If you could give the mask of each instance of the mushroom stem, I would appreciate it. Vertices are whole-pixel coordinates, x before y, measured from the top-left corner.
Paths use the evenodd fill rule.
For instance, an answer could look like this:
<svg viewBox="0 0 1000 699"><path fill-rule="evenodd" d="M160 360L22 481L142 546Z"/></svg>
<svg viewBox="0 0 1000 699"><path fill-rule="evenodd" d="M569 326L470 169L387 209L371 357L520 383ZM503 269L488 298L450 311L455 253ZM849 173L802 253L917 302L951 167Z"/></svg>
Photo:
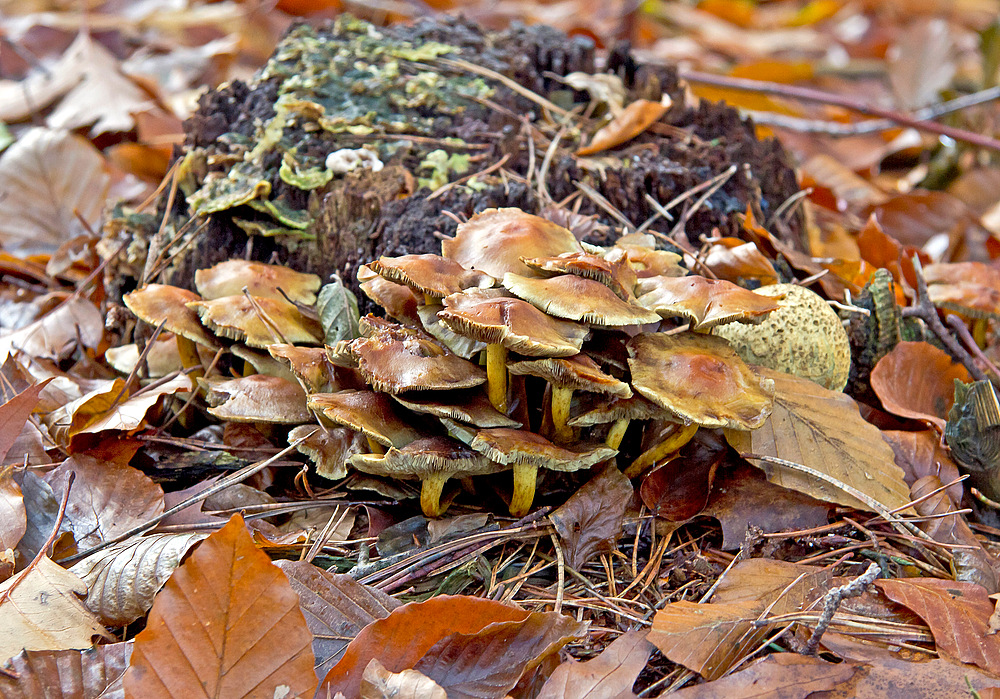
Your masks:
<svg viewBox="0 0 1000 699"><path fill-rule="evenodd" d="M176 333L176 342L179 356L184 369L192 369L188 374L193 380L204 376L204 372L201 361L197 351L197 343Z"/></svg>
<svg viewBox="0 0 1000 699"><path fill-rule="evenodd" d="M630 422L630 418L620 418L614 422L607 435L604 443L611 448L618 449L629 426Z"/></svg>
<svg viewBox="0 0 1000 699"><path fill-rule="evenodd" d="M661 442L644 452L628 467L624 473L629 478L636 477L647 468L668 455L678 450L690 441L698 429L698 424L677 425L673 433Z"/></svg>
<svg viewBox="0 0 1000 699"><path fill-rule="evenodd" d="M523 517L529 512L533 501L537 474L537 465L518 463L513 466L513 493L509 508L510 515L517 517Z"/></svg>
<svg viewBox="0 0 1000 699"><path fill-rule="evenodd" d="M503 344L487 344L486 352L487 362L487 384L489 400L497 410L506 414L507 406L507 370L506 365L507 349Z"/></svg>
<svg viewBox="0 0 1000 699"><path fill-rule="evenodd" d="M976 318L973 323L972 330L973 337L977 345L981 348L985 348L987 344L987 333L989 320L983 318Z"/></svg>
<svg viewBox="0 0 1000 699"><path fill-rule="evenodd" d="M425 516L430 517L438 517L445 511L446 507L442 505L440 498L445 484L451 474L445 473L435 473L424 477L422 481L420 502L422 510Z"/></svg>
<svg viewBox="0 0 1000 699"><path fill-rule="evenodd" d="M378 442L370 436L366 436L367 442L372 454L381 455L386 453L385 447Z"/></svg>
<svg viewBox="0 0 1000 699"><path fill-rule="evenodd" d="M565 443L573 441L574 437L572 428L567 425L569 419L573 390L574 389L552 385L551 409L555 440L558 442Z"/></svg>

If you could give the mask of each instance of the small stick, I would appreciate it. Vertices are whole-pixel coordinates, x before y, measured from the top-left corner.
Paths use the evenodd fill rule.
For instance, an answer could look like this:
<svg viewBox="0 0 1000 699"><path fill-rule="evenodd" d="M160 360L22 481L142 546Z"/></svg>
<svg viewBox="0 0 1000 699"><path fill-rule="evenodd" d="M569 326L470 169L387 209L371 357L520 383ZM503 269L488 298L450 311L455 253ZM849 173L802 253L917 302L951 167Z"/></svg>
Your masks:
<svg viewBox="0 0 1000 699"><path fill-rule="evenodd" d="M877 563L871 563L866 571L848 584L831 589L825 594L823 611L814 630L803 651L803 655L816 656L821 638L828 628L837 610L844 599L857 597L864 593L874 582L881 570Z"/></svg>
<svg viewBox="0 0 1000 699"><path fill-rule="evenodd" d="M563 551L555 532L551 532L550 534L555 550L557 561L557 587L555 601L553 611L558 614L561 613L563 603L565 582L565 563Z"/></svg>

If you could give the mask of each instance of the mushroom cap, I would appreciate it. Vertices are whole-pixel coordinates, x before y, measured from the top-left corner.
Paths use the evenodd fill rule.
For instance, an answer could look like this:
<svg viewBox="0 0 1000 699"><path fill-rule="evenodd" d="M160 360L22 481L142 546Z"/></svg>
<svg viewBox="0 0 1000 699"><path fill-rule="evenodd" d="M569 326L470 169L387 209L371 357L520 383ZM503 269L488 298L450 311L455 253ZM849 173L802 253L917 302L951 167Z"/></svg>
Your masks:
<svg viewBox="0 0 1000 699"><path fill-rule="evenodd" d="M201 297L191 291L177 287L157 284L149 284L144 287L124 295L123 300L130 311L143 321L155 326L162 322L165 331L174 333L192 341L214 348L220 347L218 341L212 336L201 322L196 311L190 308L187 304L201 301Z"/></svg>
<svg viewBox="0 0 1000 699"><path fill-rule="evenodd" d="M321 287L321 278L314 274L301 273L284 266L236 259L231 259L219 263L208 269L203 269L195 271L195 285L202 297L208 300L243 294L244 286L250 294L256 297L283 299L280 289L294 302L310 305L316 304L316 293Z"/></svg>
<svg viewBox="0 0 1000 699"><path fill-rule="evenodd" d="M760 324L752 326L733 324L716 327L712 334L726 339L745 361L812 380L831 390L840 391L846 385L851 365L851 354L849 338L838 316L822 298L810 290L794 284L778 284L759 288L755 293L777 298L778 309L769 314Z"/></svg>
<svg viewBox="0 0 1000 699"><path fill-rule="evenodd" d="M551 317L540 311L532 305L519 299L499 295L494 291L466 291L445 298L445 309L439 312L438 316L446 326L456 333L489 344L502 344L510 350L526 356L570 356L578 353L589 331L585 326Z"/></svg>
<svg viewBox="0 0 1000 699"><path fill-rule="evenodd" d="M441 305L419 305L417 312L424 330L454 353L466 359L470 359L485 348L486 344L477 340L455 333L438 317L438 313L445 308Z"/></svg>
<svg viewBox="0 0 1000 699"><path fill-rule="evenodd" d="M150 379L162 378L168 374L184 369L178 350L175 337L171 332L162 333L151 343L146 342L148 350L145 359ZM109 348L105 353L105 359L110 366L120 373L127 375L134 370L141 353L137 345L132 343ZM213 358L214 351L199 343L197 349L203 364L207 366Z"/></svg>
<svg viewBox="0 0 1000 699"><path fill-rule="evenodd" d="M393 395L396 401L414 412L452 419L470 424L480 428L505 427L520 427L521 423L503 414L494 407L481 389L417 394Z"/></svg>
<svg viewBox="0 0 1000 699"><path fill-rule="evenodd" d="M335 391L339 389L333 366L329 361L325 347L300 347L289 344L270 344L267 349L271 356L282 363L286 367L307 386L310 392L318 393Z"/></svg>
<svg viewBox="0 0 1000 699"><path fill-rule="evenodd" d="M509 273L503 277L503 286L516 296L527 301L546 313L559 318L578 320L597 326L619 327L659 322L661 317L654 312L623 300L602 283L576 275L561 275L545 279L531 278Z"/></svg>
<svg viewBox="0 0 1000 699"><path fill-rule="evenodd" d="M632 388L649 400L671 411L686 424L694 423L707 427L722 427L745 430L759 428L771 413L774 391L773 382L756 374L725 341L711 336L694 333L671 335L660 333L642 333L632 338L628 344Z"/></svg>
<svg viewBox="0 0 1000 699"><path fill-rule="evenodd" d="M392 393L404 391L445 390L475 387L486 381L486 373L482 368L448 351L421 331L390 323L391 327L369 325L366 329L369 336L353 340L350 345L352 354L356 357L359 369L367 382L376 390Z"/></svg>
<svg viewBox="0 0 1000 699"><path fill-rule="evenodd" d="M621 237L612 248L624 249L628 260L638 278L657 276L679 277L687 274L687 270L681 264L683 258L679 255L670 251L655 249L655 238L646 234L633 233Z"/></svg>
<svg viewBox="0 0 1000 699"><path fill-rule="evenodd" d="M525 275L531 274L531 269L520 259L553 256L568 252L578 252L583 249L571 231L543 218L529 214L517 208L486 209L458 227L454 238L442 240L442 254L468 270L479 270L496 279L502 278L505 273L512 272Z"/></svg>
<svg viewBox="0 0 1000 699"><path fill-rule="evenodd" d="M572 427L587 427L614 422L620 419L637 420L642 420L672 418L674 413L639 395L634 395L629 398L617 398L585 401L582 412L567 421L568 425Z"/></svg>
<svg viewBox="0 0 1000 699"><path fill-rule="evenodd" d="M188 307L196 312L204 324L217 334L230 339L244 342L251 347L264 348L281 340L276 338L270 327L271 322L287 343L322 344L323 331L318 322L302 314L296 306L282 299L268 298L254 298L254 302L267 317L270 323L264 321L252 302L245 294L189 303Z"/></svg>
<svg viewBox="0 0 1000 699"><path fill-rule="evenodd" d="M228 349L231 353L251 366L257 374L281 378L293 382L298 382L295 374L291 372L287 365L279 361L267 353L239 344L235 344Z"/></svg>
<svg viewBox="0 0 1000 699"><path fill-rule="evenodd" d="M290 444L306 435L305 440L296 445L296 449L310 459L316 466L316 475L333 480L344 478L347 474L347 461L350 456L360 453L368 448L363 435L345 427L335 427L324 430L314 424L295 427L289 432L288 439Z"/></svg>
<svg viewBox="0 0 1000 699"><path fill-rule="evenodd" d="M419 324L420 320L417 312L422 301L410 287L390 281L373 273L371 277L361 281L362 275L360 269L358 275L362 292L371 300L386 311L389 316L401 322L413 325Z"/></svg>
<svg viewBox="0 0 1000 699"><path fill-rule="evenodd" d="M548 358L521 361L510 364L508 368L511 374L536 376L544 379L554 386L563 387L572 389L613 395L622 398L632 397L632 390L627 384L602 371L599 365L587 355L579 354L568 358Z"/></svg>
<svg viewBox="0 0 1000 699"><path fill-rule="evenodd" d="M637 277L628 260L627 255L623 248L612 248L602 255L588 252L566 253L558 256L524 259L525 264L537 271L547 273L546 277L556 274L572 274L596 281L608 287L620 298L627 301L635 300L633 292Z"/></svg>
<svg viewBox="0 0 1000 699"><path fill-rule="evenodd" d="M313 421L313 416L306 406L306 394L298 384L281 378L257 374L250 376L225 380L203 379L199 380L206 389L206 399L210 406L207 412L220 419L242 422L261 422L285 424L299 424Z"/></svg>
<svg viewBox="0 0 1000 699"><path fill-rule="evenodd" d="M494 473L504 470L504 466L494 462L460 442L448 437L436 436L417 440L399 449L392 447L383 455L359 454L352 456L349 461L354 468L365 473L401 478L421 478L436 474L449 474L461 477Z"/></svg>
<svg viewBox="0 0 1000 699"><path fill-rule="evenodd" d="M493 461L506 465L526 464L558 471L574 471L589 467L612 458L617 454L617 450L605 445L581 445L571 448L556 445L538 434L524 430L504 428L493 428L478 431L470 446Z"/></svg>
<svg viewBox="0 0 1000 699"><path fill-rule="evenodd" d="M692 329L705 329L732 322L756 323L778 308L777 302L772 298L756 293L724 280L712 280L699 276L692 275L683 277L673 277L659 276L640 279L635 286L636 303L664 317L681 317L690 321Z"/></svg>
<svg viewBox="0 0 1000 699"><path fill-rule="evenodd" d="M441 298L468 288L489 288L495 285L496 279L480 271L466 269L455 260L433 254L411 254L398 257L382 257L368 264L369 268L387 280L400 284L433 298Z"/></svg>
<svg viewBox="0 0 1000 699"><path fill-rule="evenodd" d="M333 422L361 432L381 444L401 448L411 442L426 436L413 426L414 416L398 406L387 394L370 391L342 391L335 393L313 394L308 397L308 407L319 412Z"/></svg>

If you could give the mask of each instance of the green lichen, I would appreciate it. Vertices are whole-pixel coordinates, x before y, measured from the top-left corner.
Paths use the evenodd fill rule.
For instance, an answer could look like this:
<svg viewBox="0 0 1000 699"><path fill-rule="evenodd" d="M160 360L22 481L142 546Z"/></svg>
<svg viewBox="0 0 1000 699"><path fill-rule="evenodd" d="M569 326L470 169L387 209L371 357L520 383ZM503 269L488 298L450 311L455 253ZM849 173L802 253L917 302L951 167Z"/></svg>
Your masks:
<svg viewBox="0 0 1000 699"><path fill-rule="evenodd" d="M450 154L442 148L429 152L419 166L419 172L430 172L425 176L421 176L418 180L419 186L435 190L448 183L452 178L452 174L460 176L466 173L470 168L470 156L466 154L454 153Z"/></svg>
<svg viewBox="0 0 1000 699"><path fill-rule="evenodd" d="M291 153L286 153L279 169L279 176L284 182L303 190L312 190L326 185L333 177L333 172L326 168L317 166L305 168L297 161Z"/></svg>

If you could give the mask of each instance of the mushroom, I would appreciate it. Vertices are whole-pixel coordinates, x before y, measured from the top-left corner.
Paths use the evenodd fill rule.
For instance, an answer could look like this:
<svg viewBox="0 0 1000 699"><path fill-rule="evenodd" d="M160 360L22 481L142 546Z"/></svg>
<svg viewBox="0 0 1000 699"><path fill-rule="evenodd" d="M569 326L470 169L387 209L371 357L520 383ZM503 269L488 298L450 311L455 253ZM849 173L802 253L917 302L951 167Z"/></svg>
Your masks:
<svg viewBox="0 0 1000 699"><path fill-rule="evenodd" d="M568 421L570 427L580 428L612 423L605 438L605 444L617 450L631 421L667 418L674 414L637 394L628 398L616 398L591 405L578 415Z"/></svg>
<svg viewBox="0 0 1000 699"><path fill-rule="evenodd" d="M341 391L336 393L313 394L308 397L307 406L334 423L348 427L365 435L373 452L380 453L384 451L380 446L401 448L411 442L427 436L413 427L414 416L399 408L387 394L370 391Z"/></svg>
<svg viewBox="0 0 1000 699"><path fill-rule="evenodd" d="M516 296L527 301L546 313L556 317L581 321L597 326L620 327L660 322L660 316L654 312L623 300L602 283L575 275L561 275L545 279L531 278L509 273L503 277L503 286Z"/></svg>
<svg viewBox="0 0 1000 699"><path fill-rule="evenodd" d="M437 314L445 325L458 334L486 343L488 395L492 404L503 413L507 408L507 381L506 356L508 349L527 356L570 356L579 352L589 331L586 327L553 318L540 311L529 303L500 295L503 292L478 290L459 293L445 298L445 308Z"/></svg>
<svg viewBox="0 0 1000 699"><path fill-rule="evenodd" d="M689 272L681 265L682 257L675 253L664 250L656 249L656 240L652 235L640 233L632 233L623 236L617 240L611 250L623 250L630 264L639 279L655 276L679 277L684 276Z"/></svg>
<svg viewBox="0 0 1000 699"><path fill-rule="evenodd" d="M312 421L313 417L306 405L306 394L298 384L281 378L256 374L251 376L225 380L199 380L206 387L206 399L210 406L208 412L219 419L240 422L289 424L299 424Z"/></svg>
<svg viewBox="0 0 1000 699"><path fill-rule="evenodd" d="M202 301L197 300L188 304L189 308L195 311L205 325L218 335L243 342L252 347L265 349L268 345L280 342L295 344L322 344L323 331L318 322L302 314L296 306L282 299L268 298L253 298L246 295L237 295Z"/></svg>
<svg viewBox="0 0 1000 699"><path fill-rule="evenodd" d="M353 340L350 345L352 353L357 360L359 369L367 382L377 390L392 393L404 391L460 389L480 385L487 379L484 371L474 364L448 351L421 331L394 324L371 324L377 319L369 318L368 325L363 328L369 336Z"/></svg>
<svg viewBox="0 0 1000 699"><path fill-rule="evenodd" d="M177 341L173 333L163 333L147 344L145 361L148 369L148 378L153 379L161 378L171 373L184 369L177 347ZM141 354L137 344L132 343L110 348L105 352L105 359L110 366L121 374L128 375L134 371ZM205 345L196 344L201 365L211 362L212 354Z"/></svg>
<svg viewBox="0 0 1000 699"><path fill-rule="evenodd" d="M200 344L217 350L219 343L206 329L199 320L197 313L187 305L193 302L200 302L200 297L193 292L173 286L150 284L142 288L124 295L123 300L126 306L141 320L155 326L162 324L164 331L175 333L178 352L185 370L195 368L191 375L197 377L201 375L201 363L196 344Z"/></svg>
<svg viewBox="0 0 1000 699"><path fill-rule="evenodd" d="M393 398L403 406L415 412L456 420L482 428L505 427L520 427L521 423L498 411L480 389L414 394L394 395Z"/></svg>
<svg viewBox="0 0 1000 699"><path fill-rule="evenodd" d="M778 305L772 298L743 288L726 280L712 280L692 275L683 277L656 276L638 280L635 289L637 304L654 312L665 318L681 317L689 321L692 330L706 330L715 326L733 322L748 323L760 323L768 313L777 309Z"/></svg>
<svg viewBox="0 0 1000 699"><path fill-rule="evenodd" d="M608 287L620 298L632 302L635 298L633 291L637 278L636 273L629 263L626 252L621 248L612 248L602 255L587 252L577 253L565 253L559 256L524 259L525 263L534 270L546 273L547 277L557 274L572 274L596 281Z"/></svg>
<svg viewBox="0 0 1000 699"><path fill-rule="evenodd" d="M327 479L336 480L346 477L347 473L346 463L350 456L363 452L365 440L364 434L345 427L334 427L320 430L314 424L295 427L289 432L288 439L289 443L296 443L296 449L310 459L316 466L316 474ZM303 441L296 441L304 437Z"/></svg>
<svg viewBox="0 0 1000 699"><path fill-rule="evenodd" d="M576 471L613 458L618 451L604 445L568 448L556 445L541 436L529 431L504 428L478 430L470 446L475 450L485 455L492 461L513 467L514 489L509 508L511 515L518 517L525 516L530 509L534 496L538 467L561 471Z"/></svg>
<svg viewBox="0 0 1000 699"><path fill-rule="evenodd" d="M404 285L423 295L425 305L433 305L440 299L468 288L488 288L494 286L496 280L483 272L465 268L455 260L432 254L412 254L393 258L384 256L368 264L369 268L387 280Z"/></svg>
<svg viewBox="0 0 1000 699"><path fill-rule="evenodd" d="M551 414L555 440L560 443L571 442L574 436L572 428L567 425L573 393L576 390L613 395L620 398L628 398L632 396L632 391L627 384L603 372L596 362L582 353L568 358L547 358L513 363L508 368L511 374L535 376L546 380L552 388L551 403Z"/></svg>
<svg viewBox="0 0 1000 699"><path fill-rule="evenodd" d="M307 388L310 393L332 392L340 389L334 366L328 361L326 349L321 347L298 347L291 344L270 344L267 349L271 356L288 368Z"/></svg>
<svg viewBox="0 0 1000 699"><path fill-rule="evenodd" d="M231 259L219 263L208 269L203 269L195 271L195 286L204 299L209 300L242 294L245 287L249 294L259 298L284 299L282 292L291 301L309 306L316 304L316 292L320 289L321 279L315 274L302 273L283 266L236 259Z"/></svg>
<svg viewBox="0 0 1000 699"><path fill-rule="evenodd" d="M404 285L390 281L375 273L366 264L359 268L357 276L362 292L371 300L385 310L389 316L403 323L414 326L418 326L421 320L417 313L420 299L412 289Z"/></svg>
<svg viewBox="0 0 1000 699"><path fill-rule="evenodd" d="M421 493L420 498L422 511L428 517L439 517L445 510L440 498L445 484L449 478L495 473L502 470L501 466L454 439L439 436L416 440L399 449L392 447L384 455L358 454L350 457L349 461L354 468L366 473L397 478L417 478L421 480Z"/></svg>
<svg viewBox="0 0 1000 699"><path fill-rule="evenodd" d="M294 382L298 380L285 364L281 363L270 355L243 345L236 344L230 347L230 352L244 362L244 375L258 374L277 377Z"/></svg>
<svg viewBox="0 0 1000 699"><path fill-rule="evenodd" d="M442 241L442 254L468 270L479 270L496 279L502 278L505 273L512 272L524 275L531 274L531 269L520 259L553 256L568 252L581 252L582 247L571 231L547 220L527 213L517 208L487 209L474 216L468 221L458 225L455 237Z"/></svg>

